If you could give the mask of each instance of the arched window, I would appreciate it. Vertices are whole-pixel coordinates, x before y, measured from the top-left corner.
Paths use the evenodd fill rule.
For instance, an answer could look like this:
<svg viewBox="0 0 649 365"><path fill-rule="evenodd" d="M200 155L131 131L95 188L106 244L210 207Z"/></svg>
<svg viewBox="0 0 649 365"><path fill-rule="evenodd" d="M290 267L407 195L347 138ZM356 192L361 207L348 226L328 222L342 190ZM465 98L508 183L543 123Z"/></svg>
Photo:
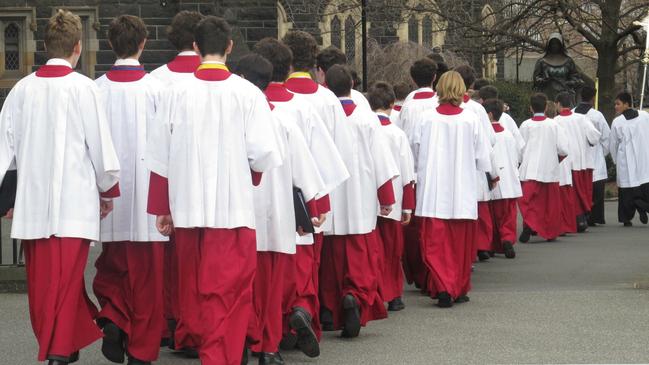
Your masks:
<svg viewBox="0 0 649 365"><path fill-rule="evenodd" d="M285 8L280 1L277 1L277 11L278 33L278 39L283 38L286 33L293 28L293 24L289 18L287 12Z"/></svg>
<svg viewBox="0 0 649 365"><path fill-rule="evenodd" d="M433 44L433 23L431 17L427 15L428 16L425 16L422 22L422 45L429 48L432 48Z"/></svg>
<svg viewBox="0 0 649 365"><path fill-rule="evenodd" d="M408 40L411 42L419 44L419 23L415 16L416 15L412 15L408 21Z"/></svg>
<svg viewBox="0 0 649 365"><path fill-rule="evenodd" d="M9 70L13 71L20 70L20 28L14 23L9 23L4 30L4 38L5 60L5 70Z"/></svg>
<svg viewBox="0 0 649 365"><path fill-rule="evenodd" d="M331 32L331 45L336 47L340 49L342 49L342 35L341 22L337 15L332 18L330 26Z"/></svg>
<svg viewBox="0 0 649 365"><path fill-rule="evenodd" d="M345 21L345 52L349 61L352 62L355 60L356 52L356 41L355 32L356 24L354 20L350 14Z"/></svg>

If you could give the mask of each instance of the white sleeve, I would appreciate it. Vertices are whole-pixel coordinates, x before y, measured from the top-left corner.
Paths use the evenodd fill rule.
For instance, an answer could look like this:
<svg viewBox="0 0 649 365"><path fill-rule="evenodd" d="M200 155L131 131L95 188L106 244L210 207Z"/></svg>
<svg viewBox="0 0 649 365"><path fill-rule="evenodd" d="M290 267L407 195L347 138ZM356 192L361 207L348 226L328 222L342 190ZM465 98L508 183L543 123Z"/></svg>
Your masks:
<svg viewBox="0 0 649 365"><path fill-rule="evenodd" d="M168 177L169 155L170 146L173 127L173 105L174 99L172 91L169 87L157 96L156 114L147 130L147 167L154 173L163 177Z"/></svg>
<svg viewBox="0 0 649 365"><path fill-rule="evenodd" d="M399 172L398 166L390 152L389 143L386 137L377 122L377 125L370 127L370 151L373 161L376 181L376 189L380 188L382 185L400 175Z"/></svg>
<svg viewBox="0 0 649 365"><path fill-rule="evenodd" d="M8 95L0 112L0 184L3 180L6 173L10 168L15 158L14 143L13 109L15 108L16 100L15 92L11 91Z"/></svg>
<svg viewBox="0 0 649 365"><path fill-rule="evenodd" d="M292 181L294 186L301 189L306 201L309 201L317 197L324 189L324 183L316 167L316 163L312 155L302 134L288 127L288 152L291 163L292 177Z"/></svg>
<svg viewBox="0 0 649 365"><path fill-rule="evenodd" d="M475 119L474 130L474 141L473 139L475 153L476 167L478 171L489 172L493 169L491 161L493 150L492 143L491 145L488 138L485 134L485 129L478 117ZM494 129L490 127L492 133Z"/></svg>
<svg viewBox="0 0 649 365"><path fill-rule="evenodd" d="M403 185L405 186L415 181L415 172L414 159L412 151L409 145L407 137L402 132L400 140L399 152L400 162L400 172L402 179Z"/></svg>
<svg viewBox="0 0 649 365"><path fill-rule="evenodd" d="M256 89L248 112L245 121L245 138L248 160L252 170L258 172L264 172L281 165L281 153L276 138L268 138L276 135L273 124L269 122L273 119L269 105L261 91Z"/></svg>
<svg viewBox="0 0 649 365"><path fill-rule="evenodd" d="M599 118L598 129L601 134L600 141L603 151L604 155L605 156L609 154L609 138L611 130L605 118L602 114L599 114Z"/></svg>
<svg viewBox="0 0 649 365"><path fill-rule="evenodd" d="M317 114L314 108L307 117L309 120L306 124L307 130L304 131L306 140L310 148L311 155L316 159L316 166L324 183L323 189L320 193L320 197L328 194L341 184L348 179L350 175L333 139L328 131L326 126L323 121Z"/></svg>
<svg viewBox="0 0 649 365"><path fill-rule="evenodd" d="M583 116L582 125L585 130L585 134L588 142L591 146L596 146L600 139L601 135L601 134L591 121L590 123L589 117Z"/></svg>
<svg viewBox="0 0 649 365"><path fill-rule="evenodd" d="M570 145L569 138L567 133L563 127L557 123L557 149L558 155L563 156L570 156Z"/></svg>
<svg viewBox="0 0 649 365"><path fill-rule="evenodd" d="M617 164L617 154L621 136L618 136L618 130L616 122L614 121L610 130L609 139L609 151L611 155L613 162Z"/></svg>

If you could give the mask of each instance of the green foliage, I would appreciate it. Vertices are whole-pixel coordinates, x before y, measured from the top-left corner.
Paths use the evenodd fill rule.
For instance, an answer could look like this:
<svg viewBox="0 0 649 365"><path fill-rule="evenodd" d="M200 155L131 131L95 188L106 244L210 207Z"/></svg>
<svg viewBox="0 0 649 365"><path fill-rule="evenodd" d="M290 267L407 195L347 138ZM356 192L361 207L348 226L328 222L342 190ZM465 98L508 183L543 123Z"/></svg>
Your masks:
<svg viewBox="0 0 649 365"><path fill-rule="evenodd" d="M531 116L529 110L529 102L531 95L535 92L533 92L531 83L518 83L503 81L495 81L491 84L497 88L498 88L499 94L499 98L509 105L510 109L509 113L512 117L519 125Z"/></svg>

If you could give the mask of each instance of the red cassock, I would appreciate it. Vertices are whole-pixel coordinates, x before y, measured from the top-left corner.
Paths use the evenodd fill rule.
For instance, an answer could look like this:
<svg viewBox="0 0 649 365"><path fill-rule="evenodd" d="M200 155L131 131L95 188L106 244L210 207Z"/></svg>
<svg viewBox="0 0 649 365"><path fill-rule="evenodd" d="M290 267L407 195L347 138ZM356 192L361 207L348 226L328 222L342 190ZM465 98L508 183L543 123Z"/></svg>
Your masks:
<svg viewBox="0 0 649 365"><path fill-rule="evenodd" d="M477 226L476 221L455 219L450 220L425 217L421 222L421 244L422 256L430 274L427 288L432 298L441 292L448 292L453 299L466 294L471 290L471 272L476 250L476 232Z"/></svg>
<svg viewBox="0 0 649 365"><path fill-rule="evenodd" d="M126 333L128 341L127 346L129 354L139 360L148 362L157 360L160 346L160 337L164 324L162 320L164 314L163 305L163 273L164 243L126 242L102 243L102 252L95 264L97 271L93 284L93 289L102 309L96 318L110 320Z"/></svg>
<svg viewBox="0 0 649 365"><path fill-rule="evenodd" d="M573 188L575 193L575 201L576 215L583 215L591 212L593 200L593 169L585 169L587 170L572 171Z"/></svg>
<svg viewBox="0 0 649 365"><path fill-rule="evenodd" d="M503 241L508 241L513 244L516 244L517 234L517 199L500 199L490 201L489 204L493 221L494 230L493 231L493 244L492 249L499 253L503 253Z"/></svg>
<svg viewBox="0 0 649 365"><path fill-rule="evenodd" d="M380 293L384 300L388 302L402 296L404 279L402 267L402 259L404 247L403 230L403 226L400 221L379 217L377 223L378 233L382 242L383 251L381 257L379 277L380 281Z"/></svg>
<svg viewBox="0 0 649 365"><path fill-rule="evenodd" d="M531 180L522 182L523 196L517 200L525 225L545 239L554 239L562 233L562 226L561 215L563 202L561 190L558 182L552 183L545 183Z"/></svg>
<svg viewBox="0 0 649 365"><path fill-rule="evenodd" d="M169 338L171 334L168 328L167 321L173 320L177 321L179 316L178 293L178 269L177 265L178 257L177 258L175 239L173 235L170 238L169 242L164 245L164 268L163 272L164 280L164 287L163 291L164 295L164 316L165 322L163 325L163 338Z"/></svg>
<svg viewBox="0 0 649 365"><path fill-rule="evenodd" d="M410 284L414 284L417 288L424 289L428 278L428 272L421 255L420 228L422 218L414 216L409 224L403 228L404 243L403 264L403 270L405 274L407 282Z"/></svg>
<svg viewBox="0 0 649 365"><path fill-rule="evenodd" d="M75 238L59 238L53 236L47 239L27 240L22 241L25 253L30 316L33 329L39 345L38 361L45 361L49 355L67 357L104 336L93 320L98 311L87 297L84 282L84 270L88 259L89 241Z"/></svg>
<svg viewBox="0 0 649 365"><path fill-rule="evenodd" d="M569 185L561 186L561 233L577 233L577 225L576 221L577 213L578 208L577 207L576 194L574 188Z"/></svg>
<svg viewBox="0 0 649 365"><path fill-rule="evenodd" d="M494 230L494 224L492 220L492 214L491 216L490 206L488 201L478 201L478 215L476 237L477 250L482 251L491 251L492 247L493 234Z"/></svg>

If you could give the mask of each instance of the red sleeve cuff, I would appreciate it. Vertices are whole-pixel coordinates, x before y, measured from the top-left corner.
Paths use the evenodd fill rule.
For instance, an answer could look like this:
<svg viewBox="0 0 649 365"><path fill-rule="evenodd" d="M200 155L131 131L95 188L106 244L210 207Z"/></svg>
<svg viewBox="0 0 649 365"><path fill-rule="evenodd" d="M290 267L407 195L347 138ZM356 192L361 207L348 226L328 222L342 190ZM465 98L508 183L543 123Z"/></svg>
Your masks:
<svg viewBox="0 0 649 365"><path fill-rule="evenodd" d="M168 187L168 179L161 176L155 173L151 172L150 177L147 211L150 214L159 216L171 214L170 209Z"/></svg>
<svg viewBox="0 0 649 365"><path fill-rule="evenodd" d="M253 186L259 186L261 182L262 176L262 174L263 173L254 171L251 168L251 173Z"/></svg>
<svg viewBox="0 0 649 365"><path fill-rule="evenodd" d="M317 200L317 210L318 214L325 214L331 211L331 209L329 195L325 195Z"/></svg>
<svg viewBox="0 0 649 365"><path fill-rule="evenodd" d="M411 183L403 187L403 193L402 210L415 210L415 200L416 202L414 185L415 184Z"/></svg>
<svg viewBox="0 0 649 365"><path fill-rule="evenodd" d="M318 210L317 201L316 199L312 199L306 203L307 207L310 217L315 218L319 217L318 216Z"/></svg>
<svg viewBox="0 0 649 365"><path fill-rule="evenodd" d="M378 190L378 199L381 206L389 206L395 204L396 202L392 181L389 180L381 186Z"/></svg>
<svg viewBox="0 0 649 365"><path fill-rule="evenodd" d="M104 192L100 193L100 197L103 198L109 199L110 198L116 198L120 196L120 194L119 183L116 183L113 187L108 190Z"/></svg>

